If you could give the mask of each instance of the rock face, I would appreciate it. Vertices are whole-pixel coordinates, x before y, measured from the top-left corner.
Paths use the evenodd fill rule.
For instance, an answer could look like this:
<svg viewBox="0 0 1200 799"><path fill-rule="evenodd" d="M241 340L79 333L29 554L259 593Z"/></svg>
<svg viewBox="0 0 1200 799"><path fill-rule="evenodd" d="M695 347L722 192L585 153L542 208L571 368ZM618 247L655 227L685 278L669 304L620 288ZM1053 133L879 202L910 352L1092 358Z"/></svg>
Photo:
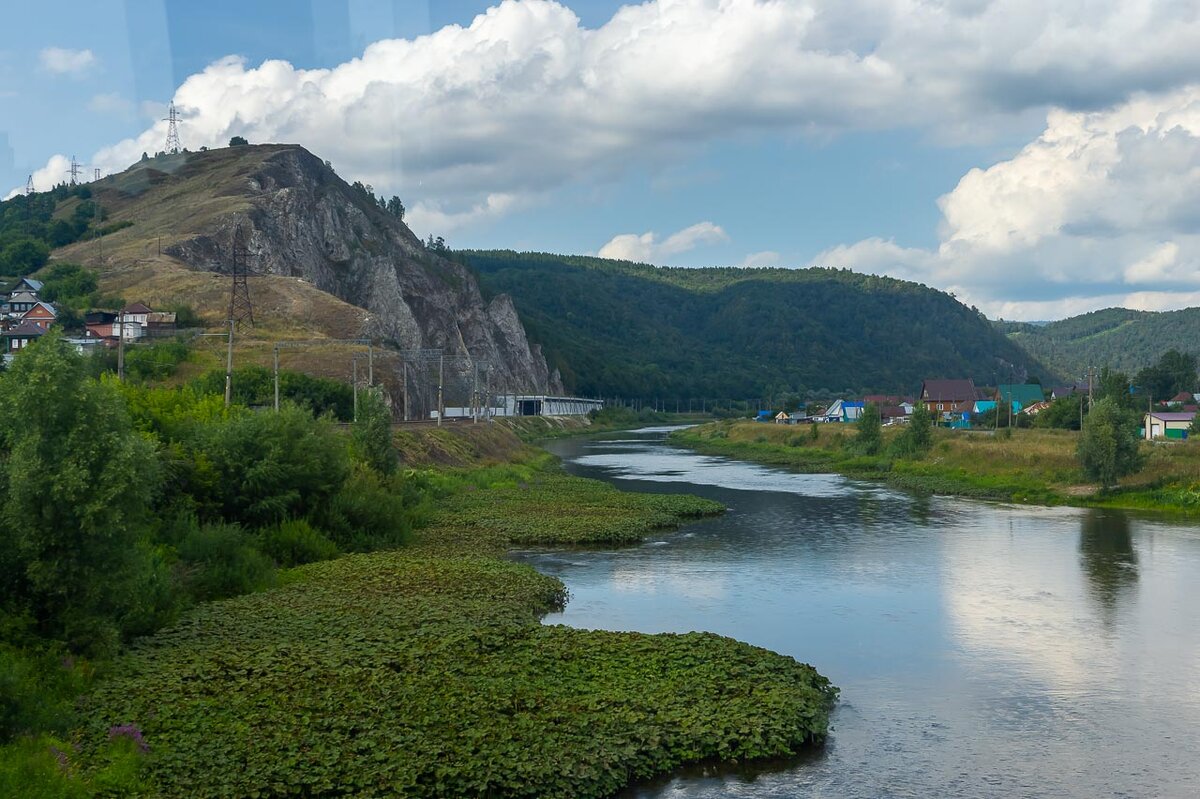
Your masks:
<svg viewBox="0 0 1200 799"><path fill-rule="evenodd" d="M539 347L530 343L510 298L502 294L486 302L472 271L427 249L399 219L379 208L365 192L346 183L325 163L301 147L272 145L247 148L246 169L220 191L248 201L249 209L221 217L220 221L166 248L165 252L196 269L225 271L238 225L252 272L302 278L320 289L371 312L360 334L402 349L440 349L448 356L490 362L493 390L522 393L562 392L561 379L549 370Z"/></svg>

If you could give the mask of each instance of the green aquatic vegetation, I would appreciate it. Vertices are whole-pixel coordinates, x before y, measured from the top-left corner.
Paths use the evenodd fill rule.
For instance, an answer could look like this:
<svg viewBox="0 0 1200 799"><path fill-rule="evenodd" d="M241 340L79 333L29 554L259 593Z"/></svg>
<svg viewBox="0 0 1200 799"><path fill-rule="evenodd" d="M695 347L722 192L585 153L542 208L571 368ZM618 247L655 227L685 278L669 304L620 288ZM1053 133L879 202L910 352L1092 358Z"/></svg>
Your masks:
<svg viewBox="0 0 1200 799"><path fill-rule="evenodd" d="M783 757L824 735L836 690L808 665L712 634L664 635L586 631L538 624L539 615L565 601L563 584L526 566L486 557L449 556L409 551L347 557L300 568L301 580L284 588L202 606L181 623L138 646L87 704L86 747L103 747L113 724L136 724L148 748L148 794L217 796L353 794L359 796L608 796L630 782L697 760Z"/></svg>
<svg viewBox="0 0 1200 799"><path fill-rule="evenodd" d="M530 474L531 482L502 483L489 490L464 491L446 498L423 536L429 542L463 541L501 546L508 544L555 544L564 545L637 543L652 531L675 526L682 520L720 513L725 509L720 503L688 495L640 494L619 491L604 482L554 473Z"/></svg>

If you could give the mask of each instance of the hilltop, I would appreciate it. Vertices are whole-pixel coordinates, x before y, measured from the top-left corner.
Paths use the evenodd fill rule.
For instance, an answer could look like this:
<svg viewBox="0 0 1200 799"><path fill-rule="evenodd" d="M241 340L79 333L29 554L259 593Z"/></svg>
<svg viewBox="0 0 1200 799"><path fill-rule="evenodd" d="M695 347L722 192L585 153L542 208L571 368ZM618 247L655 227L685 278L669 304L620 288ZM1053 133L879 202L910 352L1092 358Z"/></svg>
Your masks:
<svg viewBox="0 0 1200 799"><path fill-rule="evenodd" d="M914 392L926 377L972 377L979 385L1036 377L1052 380L1052 372L995 329L982 315L943 292L909 282L833 269L668 268L598 258L504 251L468 251L457 254L477 272L485 291L510 294L532 337L543 344L551 364L561 372L568 387L583 394L635 397L749 397L788 391L817 394L850 391Z"/></svg>
<svg viewBox="0 0 1200 799"><path fill-rule="evenodd" d="M1195 353L1200 345L1200 307L1166 312L1151 312L1117 308L1110 308L1044 324L997 322L998 328L1033 355L1063 374L1080 376L1090 366L1108 366L1131 374L1156 362L1163 353L1171 349Z"/></svg>
<svg viewBox="0 0 1200 799"><path fill-rule="evenodd" d="M341 180L330 165L298 145L272 144L236 147L147 158L120 173L89 184L90 201L102 208L109 235L81 240L56 250L53 257L99 269L103 292L153 304L186 303L207 323L218 326L227 315L229 271L235 232L240 225L250 267L256 326L251 336L267 343L281 339L331 339L369 337L400 349L440 348L452 356L470 355L493 363L494 385L518 391L547 391L558 387L537 347L530 344L509 298L500 294L485 302L472 272L422 244L398 216L381 207L367 188ZM55 210L55 216L69 218L80 200L71 196ZM429 376L415 373L410 377L428 391Z"/></svg>

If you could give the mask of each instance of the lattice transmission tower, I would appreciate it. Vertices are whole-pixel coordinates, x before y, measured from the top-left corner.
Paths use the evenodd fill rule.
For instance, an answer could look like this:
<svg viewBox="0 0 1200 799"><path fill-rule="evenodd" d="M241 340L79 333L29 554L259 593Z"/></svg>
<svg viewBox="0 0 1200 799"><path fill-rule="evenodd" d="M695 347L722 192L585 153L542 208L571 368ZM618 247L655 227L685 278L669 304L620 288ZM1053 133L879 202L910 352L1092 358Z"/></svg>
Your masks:
<svg viewBox="0 0 1200 799"><path fill-rule="evenodd" d="M81 173L82 165L77 162L76 158L73 154L71 158L69 173L70 175L70 185L77 185L79 182L79 178Z"/></svg>
<svg viewBox="0 0 1200 799"><path fill-rule="evenodd" d="M250 254L245 244L242 225L240 222L234 232L231 248L231 260L230 265L231 281L229 311L229 318L236 327L240 328L246 323L254 327L253 308L250 297L247 277L249 273L247 261Z"/></svg>
<svg viewBox="0 0 1200 799"><path fill-rule="evenodd" d="M173 101L169 104L168 117L163 120L169 122L168 130L166 139L165 152L169 154L178 154L181 149L181 145L179 136L177 123L179 118L175 107Z"/></svg>
<svg viewBox="0 0 1200 799"><path fill-rule="evenodd" d="M35 191L32 173L28 177L25 192L27 196L32 195Z"/></svg>

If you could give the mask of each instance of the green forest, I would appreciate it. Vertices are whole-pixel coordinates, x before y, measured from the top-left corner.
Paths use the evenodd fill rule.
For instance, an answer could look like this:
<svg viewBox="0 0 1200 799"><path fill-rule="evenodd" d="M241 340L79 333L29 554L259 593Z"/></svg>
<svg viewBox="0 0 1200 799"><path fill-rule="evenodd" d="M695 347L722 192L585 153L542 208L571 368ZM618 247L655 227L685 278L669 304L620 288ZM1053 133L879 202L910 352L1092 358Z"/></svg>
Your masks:
<svg viewBox="0 0 1200 799"><path fill-rule="evenodd" d="M1078 378L1089 367L1104 367L1135 372L1156 362L1164 352L1173 349L1183 352L1195 352L1200 331L1200 307L1166 312L1151 312L1117 308L1110 308L1044 324L998 321L995 326L1035 357L1060 373Z"/></svg>
<svg viewBox="0 0 1200 799"><path fill-rule="evenodd" d="M569 391L586 395L627 397L742 397L792 393L813 397L860 391L915 392L925 377L970 377L982 384L1054 377L980 315L945 293L914 283L834 269L664 268L598 258L504 251L462 251L455 255L475 269L485 292L511 295L533 341L542 344L551 366L559 370Z"/></svg>

